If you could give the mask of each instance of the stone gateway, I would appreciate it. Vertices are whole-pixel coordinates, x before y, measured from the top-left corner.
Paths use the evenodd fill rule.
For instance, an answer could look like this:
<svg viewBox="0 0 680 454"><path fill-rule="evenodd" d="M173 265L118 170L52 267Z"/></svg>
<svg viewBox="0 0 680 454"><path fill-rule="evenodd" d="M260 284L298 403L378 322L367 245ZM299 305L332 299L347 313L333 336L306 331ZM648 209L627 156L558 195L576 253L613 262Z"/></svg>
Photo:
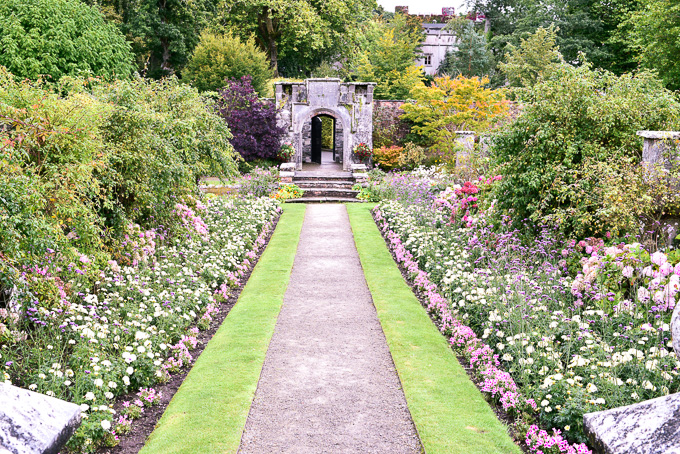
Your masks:
<svg viewBox="0 0 680 454"><path fill-rule="evenodd" d="M275 84L275 99L277 111L277 123L286 128L287 134L283 140L292 143L295 149L294 163L297 170L302 170L302 162L313 162L331 161L342 163L344 171L349 171L352 164L358 162L352 155L352 150L358 143L365 143L372 148L373 117L373 92L375 83L360 82L356 83L342 83L340 79L329 78L325 79L308 79L303 82L280 82ZM333 136L328 140L322 141L322 118L333 123L327 132Z"/></svg>

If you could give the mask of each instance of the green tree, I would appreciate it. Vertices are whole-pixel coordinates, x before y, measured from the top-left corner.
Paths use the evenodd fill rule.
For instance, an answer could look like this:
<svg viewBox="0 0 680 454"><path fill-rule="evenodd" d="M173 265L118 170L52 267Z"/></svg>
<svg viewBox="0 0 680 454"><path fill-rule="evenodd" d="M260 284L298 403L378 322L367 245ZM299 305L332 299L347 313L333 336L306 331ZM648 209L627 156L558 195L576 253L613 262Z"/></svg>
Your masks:
<svg viewBox="0 0 680 454"><path fill-rule="evenodd" d="M357 37L359 23L369 18L372 10L376 5L374 0L222 0L217 22L231 28L243 38L254 36L257 44L268 56L272 67L277 77L281 74L292 77L305 73L325 61L336 60L351 48Z"/></svg>
<svg viewBox="0 0 680 454"><path fill-rule="evenodd" d="M356 75L359 80L378 83L373 94L378 99L408 99L414 86L422 85L422 70L414 64L420 53L419 51L423 36L422 28L416 28L407 22L406 17L401 14L395 14L394 19L388 22L378 19L372 22L366 27L364 37L356 59Z"/></svg>
<svg viewBox="0 0 680 454"><path fill-rule="evenodd" d="M675 90L680 89L680 2L670 0L643 0L640 10L634 12L626 23L622 25L622 29L630 30L630 34L623 37L627 39L630 49L637 55L637 59L644 67L658 71L666 86Z"/></svg>
<svg viewBox="0 0 680 454"><path fill-rule="evenodd" d="M199 41L200 34L209 22L209 18L214 14L216 9L215 4L217 0L120 0L124 2L124 21L122 26L127 35L133 42L133 47L138 57L140 65L150 77L161 77L173 74L181 70L188 60L192 52Z"/></svg>
<svg viewBox="0 0 680 454"><path fill-rule="evenodd" d="M508 47L507 62L499 64L499 68L507 77L512 86L521 87L530 87L554 71L556 66L565 63L556 45L556 28L552 25L548 28L540 28L526 39L522 39L518 48L509 43Z"/></svg>
<svg viewBox="0 0 680 454"><path fill-rule="evenodd" d="M479 33L474 29L474 25L472 21L466 20L462 30L457 36L457 46L455 50L451 51L447 51L445 58L440 65L438 69L438 74L454 75L462 75L466 77L479 77L488 75L492 68L493 63L493 59L491 54L487 48L487 41L485 35Z"/></svg>
<svg viewBox="0 0 680 454"><path fill-rule="evenodd" d="M0 5L0 65L7 67L16 77L34 79L47 74L54 81L66 75L88 74L109 77L129 77L133 69L133 56L123 36L113 24L107 23L97 9L83 4L76 0L4 0Z"/></svg>
<svg viewBox="0 0 680 454"><path fill-rule="evenodd" d="M508 44L518 47L520 43L539 28L547 28L553 24L556 28L556 43L565 60L572 63L579 63L579 53L583 53L594 66L610 70L618 74L629 71L635 68L631 53L616 35L619 27L628 16L630 10L635 9L639 0L614 0L606 2L595 0L548 0L544 2L537 2L530 0L478 0L471 6L474 10L484 14L488 22L490 47L497 63L503 61L508 50ZM502 79L498 76L494 83L503 83Z"/></svg>
<svg viewBox="0 0 680 454"><path fill-rule="evenodd" d="M183 72L183 80L188 81L201 91L216 91L225 86L225 79L239 79L246 75L250 75L253 88L258 92L260 96L264 96L267 90L267 83L273 74L266 56L255 44L252 38L244 42L228 31L224 34L208 31L204 31L201 35L200 41L186 67Z"/></svg>

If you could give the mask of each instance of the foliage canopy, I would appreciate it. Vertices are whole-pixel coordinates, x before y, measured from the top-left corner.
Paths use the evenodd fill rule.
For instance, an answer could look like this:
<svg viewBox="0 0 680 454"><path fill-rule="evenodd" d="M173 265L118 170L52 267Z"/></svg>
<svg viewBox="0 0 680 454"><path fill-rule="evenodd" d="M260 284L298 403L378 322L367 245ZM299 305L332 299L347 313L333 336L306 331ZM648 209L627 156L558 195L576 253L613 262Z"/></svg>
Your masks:
<svg viewBox="0 0 680 454"><path fill-rule="evenodd" d="M0 66L4 66L16 76L35 80L44 75L49 76L53 82L64 76L89 75L109 77L129 77L133 70L133 57L129 45L115 25L108 23L97 9L86 5L77 0L4 0L0 5Z"/></svg>
<svg viewBox="0 0 680 454"><path fill-rule="evenodd" d="M276 76L298 77L305 74L325 61L331 61L348 52L357 38L358 24L369 18L371 10L375 5L375 0L327 0L320 2L313 0L223 0L219 6L218 20L221 25L229 27L240 35L243 40L253 35L257 44L267 55Z"/></svg>
<svg viewBox="0 0 680 454"><path fill-rule="evenodd" d="M357 59L356 73L359 81L377 82L374 92L375 99L408 99L412 88L422 84L422 70L413 63L420 54L419 51L423 35L422 29L413 27L402 14L396 14L390 22L375 20L367 26L360 54Z"/></svg>

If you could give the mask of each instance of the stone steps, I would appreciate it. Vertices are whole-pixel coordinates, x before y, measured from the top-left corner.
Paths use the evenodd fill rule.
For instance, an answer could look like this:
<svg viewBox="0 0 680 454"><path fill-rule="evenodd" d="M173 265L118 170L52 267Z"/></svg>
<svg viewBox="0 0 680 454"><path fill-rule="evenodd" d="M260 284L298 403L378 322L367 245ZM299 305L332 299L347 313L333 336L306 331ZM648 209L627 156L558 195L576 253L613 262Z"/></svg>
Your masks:
<svg viewBox="0 0 680 454"><path fill-rule="evenodd" d="M304 180L302 181L293 181L296 185L303 189L312 188L328 188L347 189L351 189L354 184L354 180L348 181L337 181L315 180Z"/></svg>
<svg viewBox="0 0 680 454"><path fill-rule="evenodd" d="M291 199L286 201L286 203L359 203L364 202L356 198L342 197L304 197L299 199Z"/></svg>
<svg viewBox="0 0 680 454"><path fill-rule="evenodd" d="M358 192L351 189L339 188L315 187L310 188L304 188L303 198L324 197L347 198L355 198Z"/></svg>

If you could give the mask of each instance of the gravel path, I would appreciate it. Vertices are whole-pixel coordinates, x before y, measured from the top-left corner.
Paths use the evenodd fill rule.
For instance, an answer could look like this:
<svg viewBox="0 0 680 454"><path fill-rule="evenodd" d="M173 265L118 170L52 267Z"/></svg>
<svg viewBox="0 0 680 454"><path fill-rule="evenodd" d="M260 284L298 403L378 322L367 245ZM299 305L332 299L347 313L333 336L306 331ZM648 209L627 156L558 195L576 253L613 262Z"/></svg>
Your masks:
<svg viewBox="0 0 680 454"><path fill-rule="evenodd" d="M393 362L364 278L344 205L308 205L290 282L266 358L252 406L246 424L239 453L420 453L420 445Z"/></svg>

